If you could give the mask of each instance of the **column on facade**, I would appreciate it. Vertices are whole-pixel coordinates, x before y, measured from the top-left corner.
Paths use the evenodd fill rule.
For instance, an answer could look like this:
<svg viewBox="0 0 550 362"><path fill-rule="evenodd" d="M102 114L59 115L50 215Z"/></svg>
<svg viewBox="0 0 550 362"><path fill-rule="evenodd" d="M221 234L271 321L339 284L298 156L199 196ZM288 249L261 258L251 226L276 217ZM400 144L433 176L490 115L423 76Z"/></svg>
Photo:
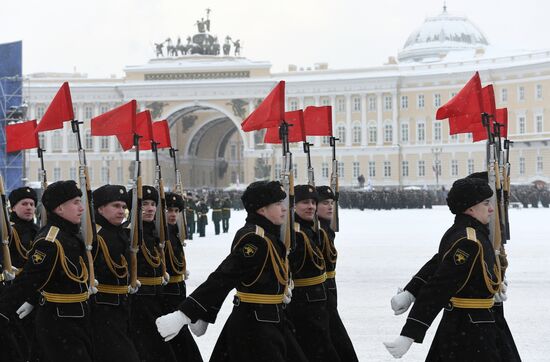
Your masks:
<svg viewBox="0 0 550 362"><path fill-rule="evenodd" d="M398 120L398 112L397 95L398 97L397 91L393 91L395 92L392 92L392 134L392 143L395 147L399 142L399 138L398 125L397 118Z"/></svg>
<svg viewBox="0 0 550 362"><path fill-rule="evenodd" d="M249 132L247 133L248 137L249 148L251 149L255 149L254 132ZM248 112L249 116L254 110L254 99L249 99L248 103L249 113Z"/></svg>
<svg viewBox="0 0 550 362"><path fill-rule="evenodd" d="M367 133L368 129L367 124L367 111L368 113L367 104L367 97L368 95L366 93L361 95L361 145L362 147L366 147L368 143Z"/></svg>
<svg viewBox="0 0 550 362"><path fill-rule="evenodd" d="M352 110L351 99L351 95L346 93L345 97L346 117L346 130L345 134L346 140L345 144L346 146L350 146L352 145L352 141L351 137L352 121L351 114Z"/></svg>
<svg viewBox="0 0 550 362"><path fill-rule="evenodd" d="M382 146L383 144L383 108L382 97L382 93L378 93L376 94L377 102L377 146Z"/></svg>

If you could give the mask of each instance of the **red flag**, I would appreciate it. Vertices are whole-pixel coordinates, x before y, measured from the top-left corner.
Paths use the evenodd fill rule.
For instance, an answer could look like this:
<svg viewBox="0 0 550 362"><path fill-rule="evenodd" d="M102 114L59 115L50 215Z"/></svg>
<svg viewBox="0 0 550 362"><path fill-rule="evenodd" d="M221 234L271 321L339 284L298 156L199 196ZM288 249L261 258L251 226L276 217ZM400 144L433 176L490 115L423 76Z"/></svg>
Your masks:
<svg viewBox="0 0 550 362"><path fill-rule="evenodd" d="M149 109L136 114L135 134L139 135L140 148L141 150L142 144L149 144L153 136L152 124L151 115ZM117 138L121 146L124 151L131 149L133 147L134 133L130 134L116 134Z"/></svg>
<svg viewBox="0 0 550 362"><path fill-rule="evenodd" d="M285 112L285 120L289 125L289 132L288 136L289 142L301 142L306 140L306 136L304 126L304 118L302 110L293 111ZM279 137L279 127L274 127L268 128L264 137L264 143L273 143L277 144L282 142Z"/></svg>
<svg viewBox="0 0 550 362"><path fill-rule="evenodd" d="M449 118L450 134L467 133L471 132L472 134L477 133L480 137L484 132L486 135L486 130L483 124L482 119L481 112L486 113L494 117L496 113L494 90L493 85L488 85L482 89L482 108L480 114L467 114Z"/></svg>
<svg viewBox="0 0 550 362"><path fill-rule="evenodd" d="M37 122L38 121L34 120L24 122L15 124L10 124L5 126L6 134L6 144L7 142L6 151L9 152L14 152L26 149L38 148L39 144L38 133L34 132L37 126Z"/></svg>
<svg viewBox="0 0 550 362"><path fill-rule="evenodd" d="M51 130L59 129L63 128L63 122L73 120L74 118L74 114L70 90L68 82L64 82L51 102L36 129L35 132L41 132Z"/></svg>
<svg viewBox="0 0 550 362"><path fill-rule="evenodd" d="M131 101L112 110L91 119L91 134L94 136L104 136L126 134L132 134L135 132L136 122L136 113L137 105L135 100L131 100Z"/></svg>
<svg viewBox="0 0 550 362"><path fill-rule="evenodd" d="M152 123L153 140L157 143L157 149L167 148L171 148L170 132L167 120L163 120ZM146 142L142 143L140 138L140 149L147 150L151 150L151 142Z"/></svg>
<svg viewBox="0 0 550 362"><path fill-rule="evenodd" d="M278 126L284 117L285 93L285 81L280 81L277 85L255 110L240 124L243 131L247 132L261 129L274 127Z"/></svg>
<svg viewBox="0 0 550 362"><path fill-rule="evenodd" d="M304 114L304 122L305 134L309 136L332 136L332 107L330 106L314 107L316 106L310 106L305 109Z"/></svg>
<svg viewBox="0 0 550 362"><path fill-rule="evenodd" d="M440 120L441 119L450 118L450 134L461 133L459 130L463 130L468 128L469 124L474 123L477 118L478 120L482 111L482 97L481 84L478 71L461 90L450 100L436 111L436 119Z"/></svg>
<svg viewBox="0 0 550 362"><path fill-rule="evenodd" d="M497 122L501 125L500 129L500 133L503 138L507 138L508 118L508 112L507 108L499 108L501 109L496 109L496 122Z"/></svg>

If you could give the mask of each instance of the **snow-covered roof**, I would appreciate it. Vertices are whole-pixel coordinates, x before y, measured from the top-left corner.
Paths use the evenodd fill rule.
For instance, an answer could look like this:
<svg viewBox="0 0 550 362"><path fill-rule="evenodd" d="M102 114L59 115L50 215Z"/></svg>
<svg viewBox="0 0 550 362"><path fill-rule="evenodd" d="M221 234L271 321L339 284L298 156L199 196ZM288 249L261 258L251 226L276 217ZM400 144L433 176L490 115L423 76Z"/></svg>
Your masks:
<svg viewBox="0 0 550 362"><path fill-rule="evenodd" d="M420 27L411 33L398 57L400 62L408 62L413 61L417 62L425 60L433 61L444 57L450 52L457 50L472 49L483 49L489 45L485 36L478 27L471 22L466 17L453 15L450 15L445 8L440 15L433 17L428 17Z"/></svg>

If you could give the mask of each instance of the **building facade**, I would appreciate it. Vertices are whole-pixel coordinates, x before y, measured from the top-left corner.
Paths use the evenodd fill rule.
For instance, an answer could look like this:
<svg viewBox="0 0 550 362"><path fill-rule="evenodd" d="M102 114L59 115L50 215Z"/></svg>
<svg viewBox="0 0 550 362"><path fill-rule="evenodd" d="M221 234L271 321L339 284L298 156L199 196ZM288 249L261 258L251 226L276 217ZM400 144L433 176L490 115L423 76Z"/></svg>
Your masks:
<svg viewBox="0 0 550 362"><path fill-rule="evenodd" d="M475 72L479 71L483 85L494 84L497 108L507 107L509 114L509 137L514 143L510 153L512 184L526 184L538 181L550 183L550 110L547 104L550 99L550 51L518 52L494 50L482 33L467 18L449 15L445 9L440 15L429 18L411 34L397 58L392 57L382 66L353 69L331 70L323 63L310 70L298 70L292 66L286 73L271 73L271 63L251 60L239 56L195 54L154 58L144 65L126 67L124 78L91 79L75 74L31 74L25 83L24 94L29 106L29 118L39 120L62 82L70 82L76 118L83 121L82 141L87 153L93 188L108 182L126 184L130 183L133 153L121 151L114 137L91 137L89 119L135 98L141 109L150 108L155 120L167 119L171 127L172 142L179 150L178 161L186 187L227 187L234 184L247 184L262 177L277 177L282 164L280 147L263 144L263 132L243 133L239 125L281 79L286 81L286 110L296 110L312 105L331 105L333 110L333 133L340 139L337 148L342 186L358 186L358 176L363 175L367 185L375 187L430 187L449 186L456 178L485 169L485 142L472 143L471 135L449 136L448 122L435 120L436 110L456 94ZM41 135L49 180L76 178L78 173L78 157L75 138L68 123L64 129ZM332 154L326 138L312 137L311 155L317 183L324 184L329 182ZM297 183L307 182L306 159L300 143L292 146ZM37 181L39 164L35 150L26 153L26 171L28 181ZM154 160L150 152L142 152L145 182L153 182ZM169 171L171 163L167 152L159 151L168 186L174 175Z"/></svg>

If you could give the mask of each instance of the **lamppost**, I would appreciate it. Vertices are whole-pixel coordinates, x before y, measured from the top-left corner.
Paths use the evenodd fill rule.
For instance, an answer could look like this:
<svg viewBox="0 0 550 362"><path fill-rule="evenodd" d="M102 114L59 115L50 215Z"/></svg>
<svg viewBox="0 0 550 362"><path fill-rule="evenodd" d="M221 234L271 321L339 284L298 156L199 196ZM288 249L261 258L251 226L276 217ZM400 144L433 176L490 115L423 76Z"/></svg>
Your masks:
<svg viewBox="0 0 550 362"><path fill-rule="evenodd" d="M439 160L439 156L442 152L442 147L432 147L431 150L433 157L434 162L433 167L434 173L435 171L436 183L436 194L439 201L440 192L439 181L440 168L441 169L440 165L441 161Z"/></svg>

